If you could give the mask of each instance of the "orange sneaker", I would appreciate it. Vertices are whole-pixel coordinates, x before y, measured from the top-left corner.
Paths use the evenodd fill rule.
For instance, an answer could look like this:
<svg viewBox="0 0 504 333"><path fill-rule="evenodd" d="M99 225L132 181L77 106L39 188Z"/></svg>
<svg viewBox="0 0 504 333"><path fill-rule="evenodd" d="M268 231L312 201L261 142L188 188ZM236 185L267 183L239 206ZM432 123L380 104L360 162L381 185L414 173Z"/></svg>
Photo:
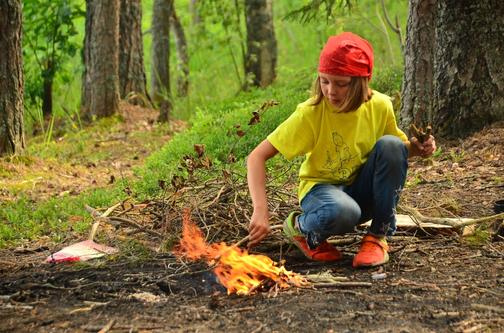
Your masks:
<svg viewBox="0 0 504 333"><path fill-rule="evenodd" d="M369 267L378 266L387 263L389 259L388 253L387 252L389 247L385 238L380 238L367 234L363 239L358 253L354 257L352 266L355 268L360 267Z"/></svg>
<svg viewBox="0 0 504 333"><path fill-rule="evenodd" d="M295 218L296 212L292 212L284 222L283 227L284 234L289 241L293 244L300 249L307 258L317 261L336 261L342 259L342 253L333 246L326 241L322 242L318 247L314 249L310 249L305 238L300 231L296 229L295 224Z"/></svg>

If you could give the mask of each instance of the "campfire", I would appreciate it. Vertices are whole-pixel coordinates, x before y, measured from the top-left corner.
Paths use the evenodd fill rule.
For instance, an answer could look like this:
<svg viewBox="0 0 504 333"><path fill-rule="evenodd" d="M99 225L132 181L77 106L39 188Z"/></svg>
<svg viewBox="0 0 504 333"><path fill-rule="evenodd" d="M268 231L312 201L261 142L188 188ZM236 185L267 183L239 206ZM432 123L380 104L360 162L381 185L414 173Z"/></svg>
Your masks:
<svg viewBox="0 0 504 333"><path fill-rule="evenodd" d="M220 283L227 288L228 294L249 295L260 291L286 289L295 286L303 286L308 284L305 278L296 273L286 270L284 266L279 265L268 257L263 255L256 255L250 254L236 246L229 246L224 243L207 244L204 238L202 231L191 221L190 212L186 210L183 217L183 227L182 238L179 246L176 252L178 256L183 256L191 260L204 259L210 266L215 266L214 271Z"/></svg>

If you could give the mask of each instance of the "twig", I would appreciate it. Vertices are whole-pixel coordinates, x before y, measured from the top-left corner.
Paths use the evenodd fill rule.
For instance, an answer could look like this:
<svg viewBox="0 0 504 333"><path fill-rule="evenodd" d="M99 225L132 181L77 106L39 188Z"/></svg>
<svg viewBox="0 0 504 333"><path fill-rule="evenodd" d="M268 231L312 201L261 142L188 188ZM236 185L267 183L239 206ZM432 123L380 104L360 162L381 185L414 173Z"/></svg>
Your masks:
<svg viewBox="0 0 504 333"><path fill-rule="evenodd" d="M139 229L139 230L150 234L157 237L161 238L164 236L163 235L153 230L147 229L144 227L129 219L121 217L111 216L113 217L108 218L105 221L110 223L110 221L115 221L123 223L135 228Z"/></svg>
<svg viewBox="0 0 504 333"><path fill-rule="evenodd" d="M341 246L348 245L356 243L360 241L361 237L355 236L354 237L338 239L329 239L328 242L329 243L336 246Z"/></svg>
<svg viewBox="0 0 504 333"><path fill-rule="evenodd" d="M247 235L247 236L243 238L239 241L236 243L231 246L233 247L238 247L244 243L249 240L250 236L251 235ZM270 227L270 230L275 230L283 228L283 226L281 225L275 225Z"/></svg>
<svg viewBox="0 0 504 333"><path fill-rule="evenodd" d="M115 221L126 224L139 230L150 234L157 237L162 238L163 235L153 230L148 229L129 219L121 217L114 216L108 217L109 214L114 211L117 207L121 205L121 202L107 209L101 216L97 210L87 205L85 207L86 209L96 221L92 228L89 238L91 240L93 239L100 221L116 226Z"/></svg>
<svg viewBox="0 0 504 333"><path fill-rule="evenodd" d="M471 308L482 311L492 311L498 313L504 313L504 308L482 304L474 303L475 304L471 304Z"/></svg>
<svg viewBox="0 0 504 333"><path fill-rule="evenodd" d="M209 203L203 206L203 208L207 208L211 206L218 201L220 197L224 191L226 187L226 184L224 184L220 189L215 198Z"/></svg>
<svg viewBox="0 0 504 333"><path fill-rule="evenodd" d="M117 203L111 207L106 210L103 214L101 214L95 209L87 205L85 205L85 209L90 213L95 222L92 226L88 238L89 240L93 241L93 240L95 236L101 220L105 221L106 217L110 214L118 207L122 204L121 203Z"/></svg>
<svg viewBox="0 0 504 333"><path fill-rule="evenodd" d="M381 4L384 15L387 23L394 33L396 33L399 39L399 40L401 51L404 55L404 43L403 41L401 28L399 22L399 20L397 16L395 18L395 26L392 22L388 14L385 4L383 0L381 0Z"/></svg>
<svg viewBox="0 0 504 333"><path fill-rule="evenodd" d="M321 283L317 283L310 285L316 288L328 288L337 287L335 288L344 287L371 287L373 284L370 282L357 282L352 281L348 282L339 282Z"/></svg>
<svg viewBox="0 0 504 333"><path fill-rule="evenodd" d="M98 333L105 333L111 330L115 323L115 319L111 319Z"/></svg>

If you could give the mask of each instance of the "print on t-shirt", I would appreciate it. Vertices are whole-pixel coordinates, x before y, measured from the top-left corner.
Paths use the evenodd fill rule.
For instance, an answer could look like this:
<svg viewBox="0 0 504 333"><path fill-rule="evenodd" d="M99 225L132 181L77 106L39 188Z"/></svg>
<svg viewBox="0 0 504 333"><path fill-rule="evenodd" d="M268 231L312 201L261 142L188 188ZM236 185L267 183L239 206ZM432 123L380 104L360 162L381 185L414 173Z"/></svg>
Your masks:
<svg viewBox="0 0 504 333"><path fill-rule="evenodd" d="M321 172L325 176L330 175L331 178L335 180L335 183L338 183L347 181L353 171L347 166L352 165L351 161L357 157L357 154L352 155L349 147L344 141L342 136L335 131L332 134L332 139L334 146L326 151L327 158L324 167L325 170Z"/></svg>

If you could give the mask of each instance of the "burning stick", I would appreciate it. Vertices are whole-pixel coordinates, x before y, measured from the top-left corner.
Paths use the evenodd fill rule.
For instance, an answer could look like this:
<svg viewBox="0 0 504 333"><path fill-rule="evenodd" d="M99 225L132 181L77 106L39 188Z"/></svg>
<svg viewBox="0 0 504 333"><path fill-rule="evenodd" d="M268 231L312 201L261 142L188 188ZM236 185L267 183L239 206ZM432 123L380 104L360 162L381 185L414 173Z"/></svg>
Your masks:
<svg viewBox="0 0 504 333"><path fill-rule="evenodd" d="M202 232L190 219L190 211L186 210L183 217L183 236L176 254L187 257L188 259L195 260L203 258L211 265L215 265L214 271L220 283L226 287L229 294L235 293L239 295L248 295L253 293L266 287L273 287L282 289L286 289L292 286L297 286L299 287L308 285L306 279L296 273L286 270L284 266L280 266L268 257L263 255L252 255L237 246L239 242L233 246L229 246L224 243L214 244L207 244L204 239ZM242 242L246 242L245 238Z"/></svg>

